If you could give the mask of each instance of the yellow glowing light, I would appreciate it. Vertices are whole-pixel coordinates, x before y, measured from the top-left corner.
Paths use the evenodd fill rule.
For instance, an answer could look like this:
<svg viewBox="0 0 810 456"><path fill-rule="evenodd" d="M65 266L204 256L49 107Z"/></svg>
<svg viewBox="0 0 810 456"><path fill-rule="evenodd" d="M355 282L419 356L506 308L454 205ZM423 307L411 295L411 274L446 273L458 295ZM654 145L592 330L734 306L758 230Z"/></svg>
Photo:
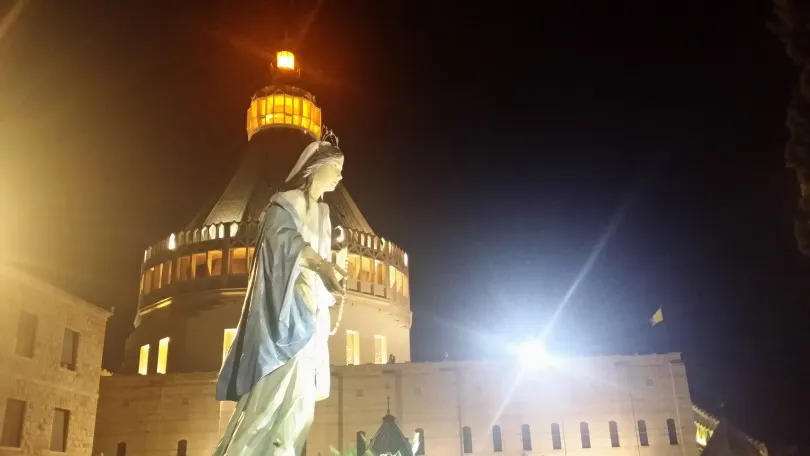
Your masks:
<svg viewBox="0 0 810 456"><path fill-rule="evenodd" d="M140 347L138 373L141 375L147 375L148 371L149 346L148 344Z"/></svg>
<svg viewBox="0 0 810 456"><path fill-rule="evenodd" d="M301 129L311 134L313 138L320 139L322 126L321 109L308 98L281 93L276 93L253 99L247 112L247 131L249 140L257 131L270 127L289 127Z"/></svg>
<svg viewBox="0 0 810 456"><path fill-rule="evenodd" d="M223 349L223 364L231 347L235 339L237 330L234 328L228 328L224 330Z"/></svg>
<svg viewBox="0 0 810 456"><path fill-rule="evenodd" d="M158 354L157 367L156 372L159 374L165 374L166 372L168 353L170 337L165 337L159 341L158 346Z"/></svg>
<svg viewBox="0 0 810 456"><path fill-rule="evenodd" d="M293 70L295 67L295 57L293 53L289 51L280 51L277 53L276 64L277 68L282 69L286 69Z"/></svg>
<svg viewBox="0 0 810 456"><path fill-rule="evenodd" d="M168 249L170 250L174 250L176 247L176 238L174 233L173 233L169 236L168 241Z"/></svg>

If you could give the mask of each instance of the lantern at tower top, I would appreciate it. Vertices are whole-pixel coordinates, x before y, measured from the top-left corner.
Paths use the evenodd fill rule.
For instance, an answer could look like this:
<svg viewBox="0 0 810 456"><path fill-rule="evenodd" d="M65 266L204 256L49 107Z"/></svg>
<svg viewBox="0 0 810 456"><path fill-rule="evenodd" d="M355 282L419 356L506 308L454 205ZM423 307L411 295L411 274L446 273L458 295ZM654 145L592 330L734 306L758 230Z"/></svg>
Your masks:
<svg viewBox="0 0 810 456"><path fill-rule="evenodd" d="M273 82L277 84L296 84L300 78L301 74L300 66L295 54L292 51L283 49L276 52L275 58L271 65L273 78Z"/></svg>
<svg viewBox="0 0 810 456"><path fill-rule="evenodd" d="M280 70L295 70L295 56L291 51L282 50L277 52L276 57L276 67Z"/></svg>

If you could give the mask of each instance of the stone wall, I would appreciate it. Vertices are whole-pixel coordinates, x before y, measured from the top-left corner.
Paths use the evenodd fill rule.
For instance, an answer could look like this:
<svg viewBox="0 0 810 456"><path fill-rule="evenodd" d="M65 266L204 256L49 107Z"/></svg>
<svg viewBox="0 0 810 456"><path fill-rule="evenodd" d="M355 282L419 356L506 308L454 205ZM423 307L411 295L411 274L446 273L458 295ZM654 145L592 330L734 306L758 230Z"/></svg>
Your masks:
<svg viewBox="0 0 810 456"><path fill-rule="evenodd" d="M372 364L334 367L330 399L317 403L316 419L308 439L307 454L328 456L330 446L345 450L355 447L357 431L363 431L371 438L379 427L390 396L391 411L406 436L412 438L417 428L424 429L426 455L462 455L462 427L469 427L473 454L493 454L492 424L501 426L504 455L523 455L521 425L530 425L532 453L573 455L609 452L617 456L696 456L695 426L684 366L677 354L663 355L566 359L540 370L525 372L510 363L497 362ZM125 442L128 456L174 456L180 440L186 440L189 454L211 454L232 411L232 403L220 404L214 400L215 373L103 377L93 454L114 454L119 443ZM649 446L639 446L635 423L643 419L647 423ZM563 446L559 451L552 448L551 423L560 424ZM581 448L580 422L589 423L591 449ZM670 444L665 420L675 419L679 445ZM620 447L612 448L608 426L609 421L617 422Z"/></svg>
<svg viewBox="0 0 810 456"><path fill-rule="evenodd" d="M67 435L67 455L90 455L92 448L105 328L109 312L76 298L21 272L5 266L0 266L0 367L0 429L4 424L8 398L25 401L20 448L0 447L0 456L13 455L49 455L55 408L70 411ZM18 326L22 310L36 317L36 326L32 356L21 356L17 349ZM75 370L60 366L64 333L67 328L79 333Z"/></svg>

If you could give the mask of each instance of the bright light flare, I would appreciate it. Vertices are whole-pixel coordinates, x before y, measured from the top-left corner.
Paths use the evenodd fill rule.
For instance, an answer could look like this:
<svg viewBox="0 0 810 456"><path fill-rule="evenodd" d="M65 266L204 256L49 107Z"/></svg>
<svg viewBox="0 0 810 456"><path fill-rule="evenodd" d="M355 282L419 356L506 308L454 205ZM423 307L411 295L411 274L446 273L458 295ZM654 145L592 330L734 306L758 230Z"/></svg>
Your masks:
<svg viewBox="0 0 810 456"><path fill-rule="evenodd" d="M277 54L276 65L278 69L295 70L295 57L293 53L289 51L279 51Z"/></svg>
<svg viewBox="0 0 810 456"><path fill-rule="evenodd" d="M542 340L536 339L531 339L521 343L514 348L518 363L523 369L530 370L538 369L550 365L553 360Z"/></svg>

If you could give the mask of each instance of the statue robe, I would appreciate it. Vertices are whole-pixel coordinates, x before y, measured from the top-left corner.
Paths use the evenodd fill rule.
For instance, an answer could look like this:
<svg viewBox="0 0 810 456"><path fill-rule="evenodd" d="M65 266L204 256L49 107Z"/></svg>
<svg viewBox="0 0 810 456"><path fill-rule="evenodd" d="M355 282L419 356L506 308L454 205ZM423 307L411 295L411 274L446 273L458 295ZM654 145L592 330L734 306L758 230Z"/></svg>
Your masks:
<svg viewBox="0 0 810 456"><path fill-rule="evenodd" d="M285 194L275 194L266 210L260 229L246 294L236 336L221 369L217 383L216 396L218 400L236 401L250 392L261 379L288 363L312 341L313 337L326 331L327 340L329 329L329 314L328 307L316 317L308 308L301 294L296 292L295 283L301 272L300 260L302 250L307 244L302 235L301 220L293 204ZM331 230L328 206L320 202L319 245L311 246L328 260L331 241ZM319 368L318 400L329 396L328 354L325 362L326 372ZM328 353L328 348L323 337L317 337L318 343Z"/></svg>

